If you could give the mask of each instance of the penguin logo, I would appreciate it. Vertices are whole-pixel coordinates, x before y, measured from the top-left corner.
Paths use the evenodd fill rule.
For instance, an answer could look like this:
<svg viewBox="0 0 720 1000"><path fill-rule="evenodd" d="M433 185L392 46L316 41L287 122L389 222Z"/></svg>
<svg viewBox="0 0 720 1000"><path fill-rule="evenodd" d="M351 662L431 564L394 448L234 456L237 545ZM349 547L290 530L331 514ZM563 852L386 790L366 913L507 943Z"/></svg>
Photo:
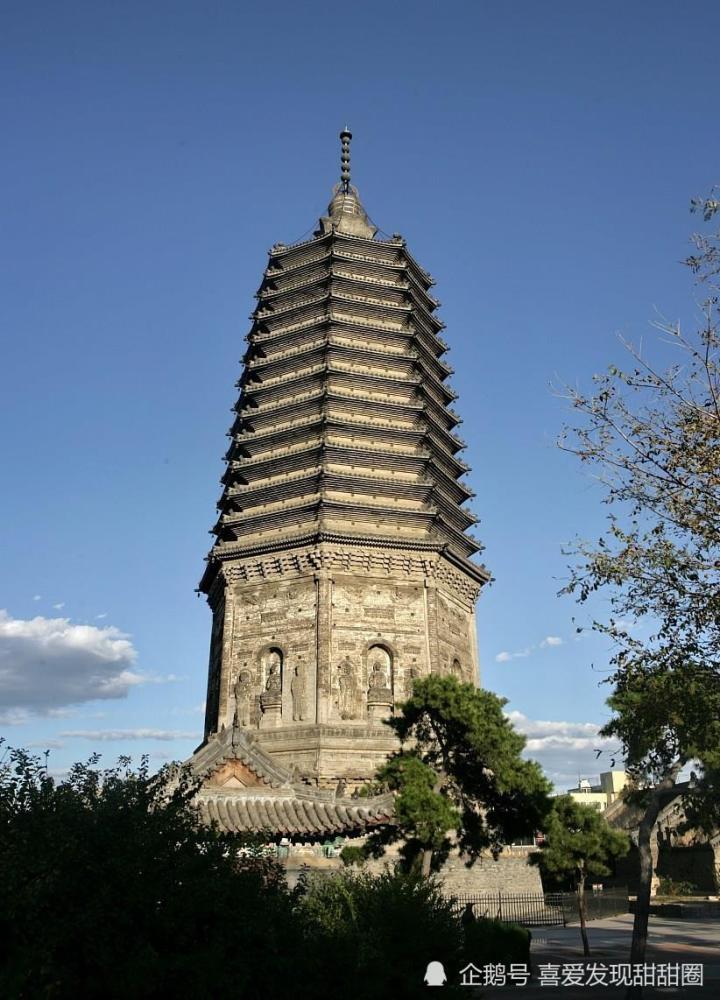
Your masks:
<svg viewBox="0 0 720 1000"><path fill-rule="evenodd" d="M428 964L425 975L424 981L427 986L444 986L447 981L447 977L442 963L436 961L432 961Z"/></svg>

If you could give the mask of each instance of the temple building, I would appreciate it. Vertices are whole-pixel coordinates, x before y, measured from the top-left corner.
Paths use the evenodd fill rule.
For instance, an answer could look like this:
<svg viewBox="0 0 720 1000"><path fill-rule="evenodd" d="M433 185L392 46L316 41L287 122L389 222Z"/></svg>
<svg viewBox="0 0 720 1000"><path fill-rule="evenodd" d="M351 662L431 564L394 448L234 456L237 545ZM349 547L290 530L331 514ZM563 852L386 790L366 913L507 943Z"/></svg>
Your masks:
<svg viewBox="0 0 720 1000"><path fill-rule="evenodd" d="M391 815L391 798L359 799L351 796L395 747L395 738L383 722L409 694L414 679L435 672L479 684L475 604L490 573L473 559L481 545L469 532L476 518L464 506L471 496L453 391L431 275L412 257L402 236L381 237L350 182L350 131L341 132L341 179L311 239L272 247L257 295L242 368L212 549L200 585L213 615L204 741L190 762L204 782L200 798L203 813L230 830L266 830L293 838L361 831Z"/></svg>

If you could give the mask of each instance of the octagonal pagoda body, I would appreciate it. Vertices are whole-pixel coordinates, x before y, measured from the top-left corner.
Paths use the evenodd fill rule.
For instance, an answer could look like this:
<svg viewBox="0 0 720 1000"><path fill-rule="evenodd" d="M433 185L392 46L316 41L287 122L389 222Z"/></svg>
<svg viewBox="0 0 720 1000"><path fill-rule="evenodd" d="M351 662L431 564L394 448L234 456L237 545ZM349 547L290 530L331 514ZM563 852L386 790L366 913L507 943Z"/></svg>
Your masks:
<svg viewBox="0 0 720 1000"><path fill-rule="evenodd" d="M206 740L229 726L245 730L264 751L309 782L324 787L342 781L352 787L370 778L376 767L396 746L384 720L410 692L414 678L444 672L478 684L475 602L489 573L471 559L480 546L468 531L475 518L463 506L472 493L462 480L469 467L457 456L464 446L454 430L460 419L451 407L456 395L446 381L450 373L429 274L414 260L401 237L379 239L354 190L346 181L338 189L313 238L290 246L274 245L259 291L243 364L213 547L201 583L213 613L205 732Z"/></svg>

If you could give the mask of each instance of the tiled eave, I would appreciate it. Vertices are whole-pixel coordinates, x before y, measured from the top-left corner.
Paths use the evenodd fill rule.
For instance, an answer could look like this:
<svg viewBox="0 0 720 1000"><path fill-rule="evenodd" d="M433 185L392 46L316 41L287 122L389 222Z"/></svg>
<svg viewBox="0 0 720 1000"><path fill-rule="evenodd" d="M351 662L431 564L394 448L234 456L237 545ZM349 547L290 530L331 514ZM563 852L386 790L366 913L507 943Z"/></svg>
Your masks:
<svg viewBox="0 0 720 1000"><path fill-rule="evenodd" d="M418 321L419 312L415 310L410 321L402 326L389 324L372 326L365 324L354 324L344 319L335 318L332 322L333 327L342 330L347 330L352 334L366 336L369 329L376 341L403 347L410 341L415 341L431 358L438 359L448 350L447 345L429 325ZM279 329L267 329L263 332L253 329L246 337L249 346L245 358L255 357L261 351L284 344L299 344L304 339L312 339L332 324L328 317L316 322L309 322L298 329L295 323Z"/></svg>
<svg viewBox="0 0 720 1000"><path fill-rule="evenodd" d="M301 798L292 794L263 796L246 793L203 790L197 797L196 804L203 822L215 824L225 833L263 833L269 836L302 837L308 839L341 834L358 834L380 825L387 825L393 817L393 805L391 797L360 800L342 799L326 802L309 797Z"/></svg>
<svg viewBox="0 0 720 1000"><path fill-rule="evenodd" d="M279 836L313 838L330 834L354 834L391 821L393 814L393 794L364 798L339 797L330 791L316 789L297 780L290 770L277 762L257 744L248 731L236 726L213 734L195 752L188 762L189 770L201 784L194 801L202 821L230 834L249 833L264 833L271 837ZM218 784L218 773L237 761L251 781L246 787Z"/></svg>

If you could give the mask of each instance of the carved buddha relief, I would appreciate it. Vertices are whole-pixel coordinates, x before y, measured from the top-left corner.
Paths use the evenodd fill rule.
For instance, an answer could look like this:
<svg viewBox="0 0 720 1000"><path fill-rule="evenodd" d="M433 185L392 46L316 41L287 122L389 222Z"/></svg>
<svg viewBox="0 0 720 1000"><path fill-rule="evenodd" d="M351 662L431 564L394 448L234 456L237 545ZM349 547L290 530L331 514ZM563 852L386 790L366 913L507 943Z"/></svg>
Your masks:
<svg viewBox="0 0 720 1000"><path fill-rule="evenodd" d="M356 668L349 657L345 657L338 669L338 709L341 719L358 719L361 713L360 704L360 690Z"/></svg>
<svg viewBox="0 0 720 1000"><path fill-rule="evenodd" d="M291 684L292 716L294 722L304 721L306 717L306 690L304 670L303 665L297 665L294 669Z"/></svg>
<svg viewBox="0 0 720 1000"><path fill-rule="evenodd" d="M376 645L370 647L367 654L368 670L368 694L373 693L374 696L378 696L380 692L392 699L394 685L392 656L384 646Z"/></svg>
<svg viewBox="0 0 720 1000"><path fill-rule="evenodd" d="M393 664L391 654L382 646L372 646L368 651L368 671L367 708L369 721L376 722L389 717L392 713L394 703L393 684Z"/></svg>
<svg viewBox="0 0 720 1000"><path fill-rule="evenodd" d="M253 704L254 702L252 681L250 671L244 669L239 672L234 688L235 706L235 723L240 726L249 727L251 724Z"/></svg>
<svg viewBox="0 0 720 1000"><path fill-rule="evenodd" d="M261 696L261 706L264 712L270 709L275 709L282 705L283 677L283 654L279 648L270 648L263 658L263 675L265 679Z"/></svg>

